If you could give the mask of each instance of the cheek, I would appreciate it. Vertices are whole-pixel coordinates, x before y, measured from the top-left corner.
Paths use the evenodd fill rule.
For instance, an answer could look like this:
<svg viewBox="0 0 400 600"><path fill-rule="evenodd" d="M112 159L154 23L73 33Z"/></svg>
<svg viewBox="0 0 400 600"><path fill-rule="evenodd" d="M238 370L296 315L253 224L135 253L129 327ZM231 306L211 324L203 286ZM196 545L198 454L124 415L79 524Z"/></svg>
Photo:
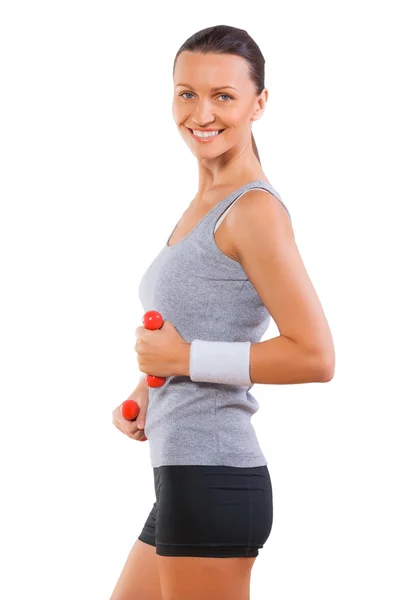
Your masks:
<svg viewBox="0 0 400 600"><path fill-rule="evenodd" d="M236 128L239 129L245 126L246 126L247 123L249 119L249 115L248 111L243 108L239 109L239 108L234 109L230 115L230 116L232 123L234 123Z"/></svg>
<svg viewBox="0 0 400 600"><path fill-rule="evenodd" d="M185 120L187 117L188 111L178 103L174 101L173 100L172 107L172 115L176 123L178 124Z"/></svg>
<svg viewBox="0 0 400 600"><path fill-rule="evenodd" d="M216 114L216 120L221 123L227 128L230 135L239 134L242 129L246 124L246 116L244 110L232 109L234 108L228 109L226 107L226 110Z"/></svg>

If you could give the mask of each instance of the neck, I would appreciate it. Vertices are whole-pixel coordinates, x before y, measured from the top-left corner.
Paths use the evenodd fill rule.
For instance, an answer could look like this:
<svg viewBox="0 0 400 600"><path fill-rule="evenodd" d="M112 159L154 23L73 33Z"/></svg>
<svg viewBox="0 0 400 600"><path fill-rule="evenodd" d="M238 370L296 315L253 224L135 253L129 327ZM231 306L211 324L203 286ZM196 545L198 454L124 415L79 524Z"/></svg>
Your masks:
<svg viewBox="0 0 400 600"><path fill-rule="evenodd" d="M198 159L198 191L194 201L201 203L201 199L208 193L218 188L229 187L239 187L252 180L258 179L267 180L260 163L254 153L252 147L251 141L245 148L239 150L235 149L230 150L214 159Z"/></svg>

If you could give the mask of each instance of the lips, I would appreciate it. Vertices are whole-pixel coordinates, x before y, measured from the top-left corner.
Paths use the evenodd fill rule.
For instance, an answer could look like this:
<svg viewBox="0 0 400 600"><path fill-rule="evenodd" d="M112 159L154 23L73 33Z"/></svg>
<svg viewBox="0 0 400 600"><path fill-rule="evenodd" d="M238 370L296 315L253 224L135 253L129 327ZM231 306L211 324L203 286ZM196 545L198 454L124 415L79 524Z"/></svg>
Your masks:
<svg viewBox="0 0 400 600"><path fill-rule="evenodd" d="M218 137L224 132L224 129L220 130L213 130L215 131L219 131L219 133L217 134L206 136L201 136L194 134L192 129L188 128L187 128L193 140L195 140L197 144L202 144L200 145L208 144L212 144L216 139Z"/></svg>

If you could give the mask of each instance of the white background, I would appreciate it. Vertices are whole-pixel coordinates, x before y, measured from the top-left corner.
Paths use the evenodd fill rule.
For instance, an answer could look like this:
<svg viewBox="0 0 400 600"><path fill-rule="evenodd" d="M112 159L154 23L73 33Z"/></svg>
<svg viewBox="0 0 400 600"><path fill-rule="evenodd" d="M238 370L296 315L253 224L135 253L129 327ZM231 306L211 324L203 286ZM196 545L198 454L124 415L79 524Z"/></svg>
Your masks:
<svg viewBox="0 0 400 600"><path fill-rule="evenodd" d="M19 2L3 1L0 11L0 93L1 419L1 565L0 596L5 599L108 600L130 549L139 534L155 499L148 442L135 442L111 425L111 411L131 393L140 375L134 350L136 326L143 324L137 283L197 191L197 162L177 131L172 115L172 64L178 48L191 34L210 25L227 24L246 29L264 52L269 98L264 116L252 127L264 170L291 213L297 244L328 319L335 342L336 372L332 382L252 387L261 408L252 420L267 459L274 491L274 522L272 531L252 570L251 600L311 600L398 599L399 523L399 366L398 279L399 129L398 25L393 14L394 2L254 2L148 3L138 7L132 2ZM264 339L279 335L273 321Z"/></svg>

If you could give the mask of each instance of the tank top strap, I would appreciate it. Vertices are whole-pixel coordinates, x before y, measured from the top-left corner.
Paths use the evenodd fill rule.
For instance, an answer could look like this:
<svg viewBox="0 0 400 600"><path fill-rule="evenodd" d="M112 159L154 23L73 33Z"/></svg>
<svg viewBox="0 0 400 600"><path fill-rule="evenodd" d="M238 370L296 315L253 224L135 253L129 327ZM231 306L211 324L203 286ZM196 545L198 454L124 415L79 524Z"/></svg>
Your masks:
<svg viewBox="0 0 400 600"><path fill-rule="evenodd" d="M208 214L204 220L205 221L204 225L209 233L213 235L216 224L222 216L233 204L237 200L246 192L253 189L263 189L274 195L282 204L288 213L290 220L291 216L289 210L282 200L280 194L275 190L271 184L263 180L254 180L236 189L218 203ZM204 232L197 231L199 235L204 235Z"/></svg>

